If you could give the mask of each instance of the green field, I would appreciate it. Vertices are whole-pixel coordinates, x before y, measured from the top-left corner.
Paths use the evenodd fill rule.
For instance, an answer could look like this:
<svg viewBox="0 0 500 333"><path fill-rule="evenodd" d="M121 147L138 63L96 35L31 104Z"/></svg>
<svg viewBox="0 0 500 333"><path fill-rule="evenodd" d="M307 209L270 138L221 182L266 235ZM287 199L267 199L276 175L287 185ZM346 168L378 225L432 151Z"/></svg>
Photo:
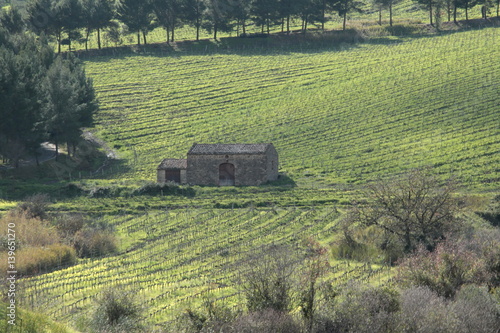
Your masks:
<svg viewBox="0 0 500 333"><path fill-rule="evenodd" d="M22 280L24 293L19 300L25 308L44 309L52 318L73 324L93 311L95 296L104 288L120 286L135 291L146 306L145 320L161 329L189 307L195 308L207 297L222 300L235 307L242 302L232 279L235 269L248 253L258 253L262 246L274 243L296 247L304 237L312 236L327 245L335 238L344 205L357 195L355 190L378 177L389 178L414 168L431 166L442 178L454 176L461 182L463 192L471 191L487 195L498 191L500 156L500 39L499 28L485 28L428 37L383 37L356 44L334 44L323 38L304 40L292 45L273 44L273 36L264 42L222 40L217 47L209 42L190 43L177 50L153 48L142 52L84 58L87 74L93 79L101 104L94 132L119 154L123 164L111 164L101 175L75 182L85 186L108 186L120 189L155 180L157 166L164 157L183 158L192 143L272 142L278 150L282 172L291 178L283 185L235 188L194 187L196 195L86 198L60 200L51 207L56 210L90 213L114 226L120 239L119 254L101 259L86 259L70 268ZM336 285L351 279L385 284L391 273L383 266L338 262L331 258L332 270L328 278Z"/></svg>
<svg viewBox="0 0 500 333"><path fill-rule="evenodd" d="M164 157L183 158L192 143L273 142L280 155L281 171L285 172L300 185L313 184L325 186L362 182L381 176L393 175L415 167L432 166L444 176L456 175L465 185L484 190L497 188L499 177L500 126L498 98L500 83L499 64L495 61L500 55L500 38L496 27L429 38L380 38L364 44L329 46L325 43L318 49L311 51L302 46L288 49L228 49L214 53L195 55L184 52L93 58L85 62L88 75L92 77L102 106L96 126L97 133L128 160L131 169L120 177L127 179L155 180L155 167Z"/></svg>
<svg viewBox="0 0 500 333"><path fill-rule="evenodd" d="M248 254L259 253L260 247L269 244L287 244L294 247L307 237L311 236L326 242L336 233L336 226L340 213L333 207L300 209L254 209L200 210L192 209L167 212L152 212L139 216L128 215L109 217L108 222L115 226L122 238L120 255L97 260L88 260L70 268L24 280L23 289L26 297L20 300L24 305L46 310L53 317L62 321L76 322L80 315L92 313L96 295L102 288L118 286L136 291L147 309L145 315L147 322L162 326L177 317L188 307L197 308L205 297L223 300L230 306L237 307L243 302L232 280ZM380 282L387 281L390 272L382 266L339 262L332 261L331 278L338 284L345 283L350 279Z"/></svg>

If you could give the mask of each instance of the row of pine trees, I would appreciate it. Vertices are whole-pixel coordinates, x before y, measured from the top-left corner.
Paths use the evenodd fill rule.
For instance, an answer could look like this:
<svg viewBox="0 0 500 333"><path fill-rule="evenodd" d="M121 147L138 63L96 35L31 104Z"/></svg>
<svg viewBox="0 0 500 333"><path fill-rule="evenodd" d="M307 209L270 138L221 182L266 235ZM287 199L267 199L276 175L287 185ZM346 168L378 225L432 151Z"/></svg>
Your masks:
<svg viewBox="0 0 500 333"><path fill-rule="evenodd" d="M52 46L43 38L36 38L31 34L20 31L12 31L13 26L7 27L3 23L0 28L0 156L3 160L17 167L21 159L27 156L35 156L38 163L37 151L41 143L48 141L55 144L57 154L61 143L68 143L68 152L73 146L73 152L81 137L82 128L91 126L95 112L99 109L92 82L86 75L80 62L71 54L55 56Z"/></svg>
<svg viewBox="0 0 500 333"><path fill-rule="evenodd" d="M62 44L68 44L71 50L71 42L77 40L87 43L91 33L96 31L98 47L101 48L101 31L107 28L109 37L117 39L119 34L118 23L122 23L127 27L128 31L137 35L137 43L147 43L147 33L159 26L165 28L167 41L174 41L176 29L186 25L193 27L196 32L195 39L199 39L201 29L208 31L216 39L219 32L230 32L236 27L238 32L246 33L247 24L254 24L260 28L262 33L269 33L270 29L280 25L283 32L290 32L290 20L301 20L304 33L313 24L324 27L324 23L333 15L339 15L344 20L343 29L349 13L360 12L369 5L379 11L388 10L391 26L393 6L403 0L30 0L27 6L27 20L29 28L38 34L43 34L56 38L60 52ZM495 7L498 16L500 0L413 0L429 13L431 25L438 15L447 16L448 21L457 17L457 9L465 10L466 18L470 9L481 4L486 12Z"/></svg>

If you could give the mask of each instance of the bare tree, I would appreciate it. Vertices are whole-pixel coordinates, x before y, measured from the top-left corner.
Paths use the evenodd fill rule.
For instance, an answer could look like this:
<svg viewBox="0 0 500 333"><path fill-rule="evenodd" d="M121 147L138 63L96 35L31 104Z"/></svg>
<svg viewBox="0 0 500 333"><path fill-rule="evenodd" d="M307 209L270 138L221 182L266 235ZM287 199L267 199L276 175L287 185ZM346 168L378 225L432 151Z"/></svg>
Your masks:
<svg viewBox="0 0 500 333"><path fill-rule="evenodd" d="M439 240L444 238L445 234L453 229L455 218L458 208L456 201L453 197L454 182L450 180L440 187L440 181L427 170L416 170L392 181L381 181L368 185L365 193L369 201L368 205L357 207L354 213L355 219L365 226L377 226L400 241L404 247L405 252L412 252L418 244L422 244L431 250Z"/></svg>
<svg viewBox="0 0 500 333"><path fill-rule="evenodd" d="M253 254L242 266L238 275L237 282L246 298L247 306L250 311L258 311L268 309L272 309L276 311L285 312L289 310L294 296L296 284L296 275L300 261L293 251L287 247L274 245L265 248L262 252Z"/></svg>
<svg viewBox="0 0 500 333"><path fill-rule="evenodd" d="M317 308L318 281L320 277L327 273L330 267L327 255L327 249L319 244L317 241L312 238L308 238L305 242L306 250L306 257L304 263L304 269L302 274L299 303L305 322L307 328L307 332L313 332L313 325Z"/></svg>

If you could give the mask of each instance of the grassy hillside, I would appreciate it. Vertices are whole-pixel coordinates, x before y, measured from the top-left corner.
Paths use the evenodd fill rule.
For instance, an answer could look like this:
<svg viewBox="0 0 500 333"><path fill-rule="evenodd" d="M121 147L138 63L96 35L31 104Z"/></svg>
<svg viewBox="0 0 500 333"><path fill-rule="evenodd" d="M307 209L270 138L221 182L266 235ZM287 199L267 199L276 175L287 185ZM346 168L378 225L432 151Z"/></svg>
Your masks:
<svg viewBox="0 0 500 333"><path fill-rule="evenodd" d="M303 40L294 45L272 44L275 40L236 42L224 39L216 48L208 42L190 43L178 50L150 49L143 53L85 59L87 72L93 79L102 105L94 132L124 159L124 168L112 165L105 175L109 180L95 181L95 186L116 185L119 191L155 178L156 165L165 157L183 158L193 142L274 142L280 155L282 169L298 187L196 188L196 195L94 198L80 197L56 203L54 209L100 213L103 221L113 225L121 241L119 254L107 258L82 260L80 264L66 269L22 280L25 295L18 296L21 304L44 310L52 317L82 328L95 309L99 291L119 286L134 291L145 308L144 320L162 329L187 308L195 308L207 297L226 301L230 307L243 302L232 278L246 254L258 252L264 245L275 243L297 246L304 237L312 236L326 244L335 238L341 213L331 204L348 194L351 184L362 184L378 177L389 177L415 167L431 166L444 177L455 175L469 189L480 191L498 191L500 157L500 63L500 38L498 27L446 34L434 37L406 38L384 37L366 43L332 45L327 38ZM342 284L351 279L384 283L391 273L383 267L332 261L331 283ZM81 184L92 187L93 180L83 180Z"/></svg>
<svg viewBox="0 0 500 333"><path fill-rule="evenodd" d="M165 212L153 212L140 216L123 215L105 218L112 223L122 237L121 251L119 255L97 260L88 260L67 269L24 280L23 289L28 296L20 300L45 310L56 319L83 323L82 316L91 316L96 306L95 301L99 291L107 288L120 286L120 289L133 290L146 309L144 315L145 321L161 327L180 315L188 307L197 308L205 298L224 300L231 307L243 302L235 286L234 278L239 268L244 269L244 259L250 253L257 253L266 244L287 244L295 248L305 237L311 236L324 241L331 240L336 231L337 220L340 214L333 206L313 209L248 209L204 210L190 209ZM384 283L390 272L384 267L358 264L332 261L331 277L336 284L346 283L350 278Z"/></svg>
<svg viewBox="0 0 500 333"><path fill-rule="evenodd" d="M332 185L366 181L376 177L396 174L415 167L432 166L444 176L456 175L465 185L484 190L497 188L500 171L500 121L499 112L500 73L498 59L500 55L500 38L497 27L454 33L428 38L379 38L363 44L330 46L325 41L313 51L303 44L285 49L239 47L213 53L199 54L180 52L93 58L86 61L87 72L94 80L102 108L97 120L97 133L127 159L130 170L121 175L123 179L154 180L156 166L164 157L183 158L193 142L273 142L280 155L281 171L287 172L299 185L312 184Z"/></svg>

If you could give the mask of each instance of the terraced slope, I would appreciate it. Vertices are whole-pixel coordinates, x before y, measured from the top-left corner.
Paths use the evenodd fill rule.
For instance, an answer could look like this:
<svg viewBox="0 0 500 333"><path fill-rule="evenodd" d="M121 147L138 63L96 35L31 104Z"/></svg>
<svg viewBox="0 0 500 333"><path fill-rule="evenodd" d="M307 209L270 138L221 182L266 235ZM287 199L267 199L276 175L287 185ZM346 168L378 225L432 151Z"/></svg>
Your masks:
<svg viewBox="0 0 500 333"><path fill-rule="evenodd" d="M108 217L123 237L121 255L90 261L59 271L24 280L23 290L26 296L18 301L26 307L32 306L44 310L51 316L60 320L74 323L82 315L91 315L96 294L104 288L117 287L134 290L147 309L144 317L147 322L161 326L177 317L187 307L197 307L204 297L224 299L231 305L243 302L232 279L249 253L256 253L266 244L289 244L293 247L306 237L312 236L318 239L326 240L333 235L339 214L335 208L327 207L320 209L281 209L189 210L166 212L151 212L142 216L130 216ZM390 273L382 267L352 264L348 267L341 263L332 262L332 283L338 284L345 283L350 279L385 281Z"/></svg>
<svg viewBox="0 0 500 333"><path fill-rule="evenodd" d="M415 39L382 39L363 44L324 48L316 51L242 50L218 54L196 55L177 53L173 56L126 56L118 58L96 58L86 61L87 71L94 80L102 106L97 128L101 137L117 147L133 169L124 178L155 180L155 167L165 157L182 158L193 142L273 142L280 154L282 171L286 171L300 184L312 181L326 185L364 181L383 175L391 175L414 167L431 166L447 177L452 173L467 185L480 189L497 188L500 172L500 62L500 35L497 27Z"/></svg>

